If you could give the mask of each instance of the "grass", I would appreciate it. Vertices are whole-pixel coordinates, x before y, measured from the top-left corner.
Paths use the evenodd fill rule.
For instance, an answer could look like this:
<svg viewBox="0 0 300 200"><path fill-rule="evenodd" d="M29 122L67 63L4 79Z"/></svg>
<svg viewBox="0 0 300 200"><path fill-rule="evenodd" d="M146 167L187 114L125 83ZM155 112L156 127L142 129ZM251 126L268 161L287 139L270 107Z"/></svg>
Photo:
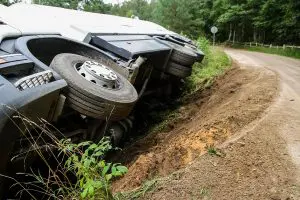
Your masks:
<svg viewBox="0 0 300 200"><path fill-rule="evenodd" d="M216 148L212 147L208 147L207 152L211 155L217 155L218 153Z"/></svg>
<svg viewBox="0 0 300 200"><path fill-rule="evenodd" d="M160 179L154 179L146 181L145 181L142 186L134 190L128 192L124 192L116 194L114 198L116 199L114 200L125 200L130 199L132 200L137 199L143 197L144 197L147 192L150 192L154 190L156 185L159 180Z"/></svg>
<svg viewBox="0 0 300 200"><path fill-rule="evenodd" d="M231 66L231 62L228 56L219 48L213 48L208 40L204 38L200 38L196 41L198 46L205 54L204 60L200 63L194 64L193 69L192 75L190 77L186 78L185 82L184 91L182 96L182 100L200 90L204 90L206 88L210 87L213 83L216 77L224 73L225 70ZM151 133L164 131L171 124L175 122L180 119L180 115L178 111L178 105L176 108L165 111L160 111L162 112L155 113L155 119L158 119L152 127L149 132Z"/></svg>
<svg viewBox="0 0 300 200"><path fill-rule="evenodd" d="M210 46L209 41L204 38L199 38L197 42L198 46L205 54L204 60L200 63L196 63L193 67L193 71L191 76L186 79L185 95L186 94L190 94L200 89L204 89L212 85L214 79L218 76L222 74L227 69L231 66L231 62L228 56L219 48L215 48Z"/></svg>
<svg viewBox="0 0 300 200"><path fill-rule="evenodd" d="M156 123L150 128L149 133L152 133L161 132L167 129L167 127L178 119L180 118L180 113L179 115L178 110L176 107L176 109L157 112L151 115L156 115L155 116L158 123ZM151 117L155 118L153 116Z"/></svg>
<svg viewBox="0 0 300 200"><path fill-rule="evenodd" d="M203 198L209 196L209 189L205 187L201 187L203 188L200 188L200 192L199 192L201 197Z"/></svg>
<svg viewBox="0 0 300 200"><path fill-rule="evenodd" d="M212 146L207 146L207 151L209 155L214 156L223 157L224 155L224 154L221 150L216 148L215 146L211 145Z"/></svg>
<svg viewBox="0 0 300 200"><path fill-rule="evenodd" d="M233 48L240 48L251 51L260 52L265 53L278 55L295 58L300 59L300 49L294 48L295 49L289 48L284 48L286 49L278 48L273 48L257 46L251 46L253 47L246 46L246 47L242 45L234 45Z"/></svg>

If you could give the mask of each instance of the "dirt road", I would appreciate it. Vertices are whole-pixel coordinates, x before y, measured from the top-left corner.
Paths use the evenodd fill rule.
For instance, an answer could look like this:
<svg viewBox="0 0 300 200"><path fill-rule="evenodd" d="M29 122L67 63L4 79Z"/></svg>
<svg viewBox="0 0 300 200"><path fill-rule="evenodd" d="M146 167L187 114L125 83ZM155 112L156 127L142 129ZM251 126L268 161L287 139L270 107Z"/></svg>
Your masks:
<svg viewBox="0 0 300 200"><path fill-rule="evenodd" d="M293 59L284 57L266 54L243 51L231 50L226 50L227 54L242 65L247 66L263 68L278 73L280 78L280 90L279 97L266 116L261 121L259 125L263 128L270 126L285 140L289 154L298 169L298 181L300 181L300 60Z"/></svg>
<svg viewBox="0 0 300 200"><path fill-rule="evenodd" d="M225 199L271 199L275 200L300 199L300 61L284 57L259 53L228 49L225 51L242 70L248 71L248 75L253 71L259 72L251 81L242 85L239 89L234 91L236 95L228 101L227 98L222 99L223 103L217 109L221 109L225 106L233 108L225 110L228 114L233 109L238 109L233 119L227 123L240 123L244 117L252 121L239 129L224 143L218 145L223 156L212 156L207 154L197 159L188 166L159 181L152 192L148 192L144 199ZM263 96L270 96L274 90L270 88L277 88L277 94L264 112L253 119L250 111L254 110L262 105ZM243 102L244 97L252 100ZM240 103L240 107L234 106ZM238 112L243 113L240 117ZM232 78L232 82L237 81ZM215 96L213 95L209 101Z"/></svg>

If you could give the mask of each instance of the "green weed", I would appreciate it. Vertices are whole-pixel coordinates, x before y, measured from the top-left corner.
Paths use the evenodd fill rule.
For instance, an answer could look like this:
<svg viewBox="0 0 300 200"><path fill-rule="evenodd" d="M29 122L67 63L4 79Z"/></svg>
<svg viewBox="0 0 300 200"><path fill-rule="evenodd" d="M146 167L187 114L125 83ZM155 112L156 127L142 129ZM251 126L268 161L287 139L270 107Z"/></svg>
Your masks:
<svg viewBox="0 0 300 200"><path fill-rule="evenodd" d="M199 192L201 197L203 197L201 198L205 197L209 196L209 189L205 187L203 187L199 190L201 191Z"/></svg>
<svg viewBox="0 0 300 200"><path fill-rule="evenodd" d="M112 147L108 138L104 138L97 144L88 141L77 144L71 143L70 139L65 139L60 142L61 148L60 146L61 152L69 156L65 164L66 169L76 174L77 181L73 188L76 196L79 192L82 199L88 198L89 199L113 199L113 197L110 189L110 185L113 178L123 176L128 170L126 167L119 164L106 163L103 157Z"/></svg>
<svg viewBox="0 0 300 200"><path fill-rule="evenodd" d="M207 151L210 155L214 156L212 155L220 156L220 154L217 149L213 146L209 146L207 147Z"/></svg>
<svg viewBox="0 0 300 200"><path fill-rule="evenodd" d="M38 172L23 173L26 177L30 177L34 180L30 182L19 182L11 177L16 183L11 187L18 186L22 188L16 195L21 195L25 192L33 199L37 199L36 194L42 195L47 198L60 199L86 199L109 200L113 199L111 188L111 183L113 179L124 175L128 171L126 167L119 164L107 163L104 159L107 152L113 149L108 138L104 138L97 143L87 141L76 144L69 139L64 138L62 134L47 122L42 119L37 120L36 122L32 121L19 113L14 119L21 122L21 127L18 128L30 145L29 151L33 151L41 158L48 170L48 178ZM56 166L51 165L48 160L44 155L45 146L47 151L57 162ZM58 140L58 133L63 139ZM75 181L70 179L70 177L75 177ZM28 152L23 152L20 154L28 154Z"/></svg>

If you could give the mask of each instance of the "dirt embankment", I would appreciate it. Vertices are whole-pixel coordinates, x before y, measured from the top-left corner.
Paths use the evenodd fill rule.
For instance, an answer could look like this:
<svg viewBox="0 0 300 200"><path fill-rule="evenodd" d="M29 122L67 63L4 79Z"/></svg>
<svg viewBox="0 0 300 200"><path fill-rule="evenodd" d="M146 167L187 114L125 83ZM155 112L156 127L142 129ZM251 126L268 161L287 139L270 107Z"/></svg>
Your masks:
<svg viewBox="0 0 300 200"><path fill-rule="evenodd" d="M159 180L151 192L148 192L142 199L176 199L180 199L184 200L188 199L223 200L243 200L247 199L260 200L300 200L300 194L300 108L300 97L299 93L300 85L300 60L292 59L284 57L246 51L227 49L226 51L240 66L245 67L250 70L258 70L259 74L255 77L250 82L243 85L240 90L241 96L247 96L255 101L240 103L241 98L235 98L232 104L243 105L239 112L251 117L251 109L260 107L260 105L267 105L271 102L265 101L270 94L275 94L278 86L278 94L271 105L255 120L250 123L239 131L235 132L226 142L220 145L223 157L213 156L207 154L197 159L192 163L186 167L173 173L173 174ZM239 114L235 121L241 118ZM235 105L231 108L237 108Z"/></svg>
<svg viewBox="0 0 300 200"><path fill-rule="evenodd" d="M247 69L234 66L223 75L216 80L212 87L204 91L197 93L187 100L184 106L179 110L180 118L176 124L170 124L170 130L149 135L128 148L123 150L119 156L121 162L128 166L129 172L121 179L113 183L113 187L114 191L125 191L130 190L139 186L146 180L158 176L165 176L182 168L190 164L196 158L206 153L208 148L222 143L231 136L251 122L260 116L273 100L277 93L277 87L278 87L276 74L270 73L266 73L258 69ZM239 172L229 172L233 174Z"/></svg>

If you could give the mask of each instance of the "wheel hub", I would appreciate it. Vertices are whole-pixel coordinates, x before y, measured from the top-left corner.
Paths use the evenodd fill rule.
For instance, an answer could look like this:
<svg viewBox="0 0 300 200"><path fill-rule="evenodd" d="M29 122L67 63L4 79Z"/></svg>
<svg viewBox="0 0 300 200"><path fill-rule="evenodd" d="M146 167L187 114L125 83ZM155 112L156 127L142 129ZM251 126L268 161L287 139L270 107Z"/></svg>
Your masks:
<svg viewBox="0 0 300 200"><path fill-rule="evenodd" d="M85 61L80 67L76 66L77 72L83 77L87 80L103 87L113 89L117 88L118 84L118 77L115 72L110 69L106 66L100 63L93 61Z"/></svg>

